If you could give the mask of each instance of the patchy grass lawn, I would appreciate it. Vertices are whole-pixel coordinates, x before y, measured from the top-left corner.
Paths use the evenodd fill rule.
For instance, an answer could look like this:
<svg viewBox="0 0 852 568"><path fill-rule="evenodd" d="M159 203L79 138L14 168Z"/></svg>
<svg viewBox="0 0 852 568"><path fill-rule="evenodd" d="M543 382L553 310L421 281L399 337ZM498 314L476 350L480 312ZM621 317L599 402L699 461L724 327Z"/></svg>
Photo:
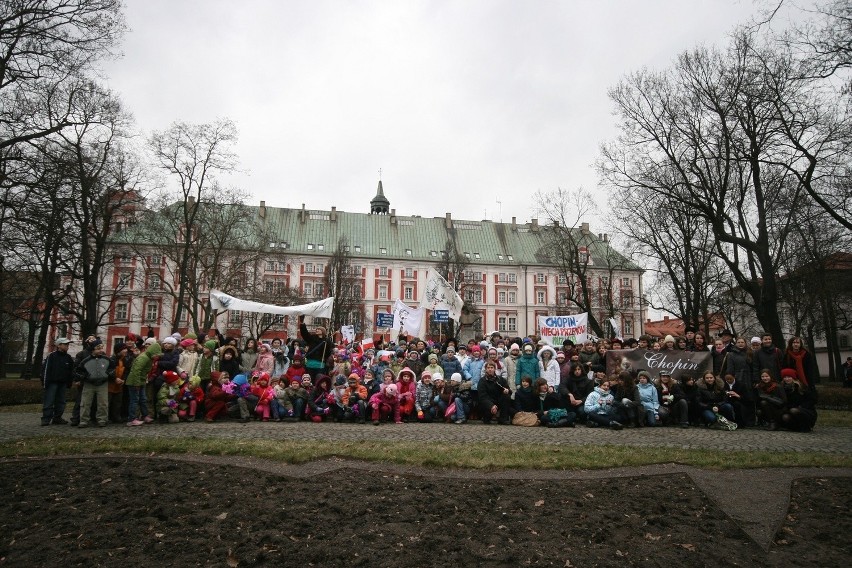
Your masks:
<svg viewBox="0 0 852 568"><path fill-rule="evenodd" d="M115 439L74 439L46 436L0 444L0 457L27 456L52 456L72 454L137 453L143 454L166 453L229 456L251 456L294 464L337 457L412 466L484 469L597 469L665 463L675 463L720 469L803 466L852 467L852 456L805 452L756 452L627 447L610 445L558 447L543 445L494 444L482 443L442 447L427 443L362 441L337 443L333 445L319 444L313 441L271 440L240 441L216 439Z"/></svg>

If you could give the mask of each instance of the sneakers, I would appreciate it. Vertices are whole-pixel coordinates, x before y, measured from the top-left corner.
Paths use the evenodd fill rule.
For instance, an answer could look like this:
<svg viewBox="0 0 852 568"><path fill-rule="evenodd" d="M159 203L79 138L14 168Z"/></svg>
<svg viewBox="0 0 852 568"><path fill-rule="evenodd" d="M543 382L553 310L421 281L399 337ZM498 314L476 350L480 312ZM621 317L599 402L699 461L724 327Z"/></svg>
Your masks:
<svg viewBox="0 0 852 568"><path fill-rule="evenodd" d="M178 416L175 414L170 414L168 417L168 423L173 424L173 423L177 423L180 421Z"/></svg>
<svg viewBox="0 0 852 568"><path fill-rule="evenodd" d="M127 426L130 427L140 426L144 424L143 420L135 419L126 423Z"/></svg>
<svg viewBox="0 0 852 568"><path fill-rule="evenodd" d="M465 419L458 419L453 422L456 424L463 424L467 422L467 420Z"/></svg>
<svg viewBox="0 0 852 568"><path fill-rule="evenodd" d="M154 422L154 419L149 415L150 416L145 416L143 420L144 424L150 424Z"/></svg>
<svg viewBox="0 0 852 568"><path fill-rule="evenodd" d="M624 429L622 424L614 420L610 422L610 428L613 430L620 430Z"/></svg>

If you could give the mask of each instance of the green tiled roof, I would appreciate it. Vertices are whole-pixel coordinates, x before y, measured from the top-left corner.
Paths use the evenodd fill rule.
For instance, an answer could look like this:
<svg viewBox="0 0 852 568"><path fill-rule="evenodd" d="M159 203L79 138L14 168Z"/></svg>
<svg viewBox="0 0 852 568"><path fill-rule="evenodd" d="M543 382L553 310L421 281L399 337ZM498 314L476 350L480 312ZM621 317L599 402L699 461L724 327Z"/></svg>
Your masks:
<svg viewBox="0 0 852 568"><path fill-rule="evenodd" d="M517 224L482 221L451 220L452 229L447 229L446 218L425 218L416 216L380 215L334 211L322 211L266 207L264 217L260 217L260 208L256 207L259 222L265 222L268 233L278 249L286 247L282 252L332 256L340 237L346 237L353 257L367 258L410 259L420 262L437 262L448 238L454 234L459 252L470 254L470 264L518 266L523 265L550 265L542 251L546 245L545 233L551 229L540 225L536 231L529 224ZM587 238L592 259L611 258L625 270L642 270L611 248L609 242L590 234ZM405 253L411 249L410 257ZM434 250L438 256L431 256Z"/></svg>

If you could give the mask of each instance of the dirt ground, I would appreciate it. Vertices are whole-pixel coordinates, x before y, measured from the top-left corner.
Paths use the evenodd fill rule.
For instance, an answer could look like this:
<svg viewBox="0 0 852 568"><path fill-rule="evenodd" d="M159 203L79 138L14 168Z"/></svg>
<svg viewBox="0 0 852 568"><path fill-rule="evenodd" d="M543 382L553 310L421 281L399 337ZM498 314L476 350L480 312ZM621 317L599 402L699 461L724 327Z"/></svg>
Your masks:
<svg viewBox="0 0 852 568"><path fill-rule="evenodd" d="M390 465L385 473L351 469L295 478L266 471L213 463L193 463L138 457L0 461L0 566L324 566L667 566L845 566L852 551L850 504L852 500L852 478L807 479L794 481L788 515L767 552L750 538L684 474L559 482L545 480L515 481L501 479L499 472L481 479L452 479L396 474Z"/></svg>

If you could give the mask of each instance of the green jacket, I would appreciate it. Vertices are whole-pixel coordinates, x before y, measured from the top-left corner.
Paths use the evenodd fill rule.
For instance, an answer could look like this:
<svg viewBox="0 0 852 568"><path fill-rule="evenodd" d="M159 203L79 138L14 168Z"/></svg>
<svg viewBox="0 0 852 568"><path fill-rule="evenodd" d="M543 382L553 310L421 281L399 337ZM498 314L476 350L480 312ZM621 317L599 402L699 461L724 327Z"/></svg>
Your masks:
<svg viewBox="0 0 852 568"><path fill-rule="evenodd" d="M153 343L134 360L126 383L128 387L142 387L146 385L148 375L153 365L153 357L162 353L161 346L157 343Z"/></svg>

